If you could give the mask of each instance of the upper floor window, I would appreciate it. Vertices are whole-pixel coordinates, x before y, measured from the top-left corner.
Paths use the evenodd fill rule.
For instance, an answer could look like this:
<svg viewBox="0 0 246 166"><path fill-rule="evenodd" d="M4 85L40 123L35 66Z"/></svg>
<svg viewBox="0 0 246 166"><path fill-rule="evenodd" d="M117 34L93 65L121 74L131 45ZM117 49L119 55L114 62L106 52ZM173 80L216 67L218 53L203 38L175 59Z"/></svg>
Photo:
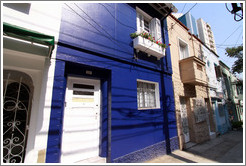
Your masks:
<svg viewBox="0 0 246 166"><path fill-rule="evenodd" d="M214 62L214 67L217 80L219 80L220 77L222 77L222 72L220 66L219 66L215 63Z"/></svg>
<svg viewBox="0 0 246 166"><path fill-rule="evenodd" d="M210 67L210 61L208 59L207 63L207 66Z"/></svg>
<svg viewBox="0 0 246 166"><path fill-rule="evenodd" d="M179 41L179 45L180 55L180 59L188 58L189 56L188 50L188 46L184 41L180 40Z"/></svg>
<svg viewBox="0 0 246 166"><path fill-rule="evenodd" d="M149 33L153 38L154 36L154 40L162 41L161 30L161 24L159 19L157 18L153 18L143 11L141 9L137 8L137 31L138 33L145 32Z"/></svg>

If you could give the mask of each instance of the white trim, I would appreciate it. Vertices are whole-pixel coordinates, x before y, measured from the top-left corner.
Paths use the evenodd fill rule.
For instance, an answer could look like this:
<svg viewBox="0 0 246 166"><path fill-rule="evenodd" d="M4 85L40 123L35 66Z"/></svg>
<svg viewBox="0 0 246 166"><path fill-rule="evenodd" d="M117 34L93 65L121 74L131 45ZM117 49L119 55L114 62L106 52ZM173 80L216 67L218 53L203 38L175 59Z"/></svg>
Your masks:
<svg viewBox="0 0 246 166"><path fill-rule="evenodd" d="M103 163L107 159L99 156L100 147L101 141L101 90L100 83L101 83L100 79L90 79L81 77L67 76L67 84L65 98L65 102L63 124L62 138L61 151L61 163L82 162L95 162L100 159ZM93 92L93 96L76 95L73 93L74 91L89 92ZM75 84L81 84L94 86L94 88L89 88L83 87L80 88L72 86ZM81 144L81 139L85 139L89 138L93 143ZM77 99L88 99L91 101L77 101ZM91 150L87 150L94 146L98 149ZM77 147L73 146L73 142L79 145ZM68 154L73 151L75 152L72 156ZM81 138L76 137L77 136L82 137ZM84 119L82 122L81 118ZM95 117L97 119L92 119ZM83 126L81 129L81 125ZM91 130L89 134L89 130Z"/></svg>
<svg viewBox="0 0 246 166"><path fill-rule="evenodd" d="M139 108L138 106L138 110L142 110L153 109L160 109L160 93L159 86L159 82L150 81L146 80L138 79L135 81L140 82L152 84L156 85L155 86L155 92L156 104L155 102L156 106L157 107L149 107Z"/></svg>
<svg viewBox="0 0 246 166"><path fill-rule="evenodd" d="M184 40L179 37L177 37L178 39L178 43L179 53L179 57L180 59L178 60L186 59L184 58L181 58L180 42L181 40L182 44L186 44L187 48L188 57L185 57L187 58L190 57L189 46L189 44Z"/></svg>

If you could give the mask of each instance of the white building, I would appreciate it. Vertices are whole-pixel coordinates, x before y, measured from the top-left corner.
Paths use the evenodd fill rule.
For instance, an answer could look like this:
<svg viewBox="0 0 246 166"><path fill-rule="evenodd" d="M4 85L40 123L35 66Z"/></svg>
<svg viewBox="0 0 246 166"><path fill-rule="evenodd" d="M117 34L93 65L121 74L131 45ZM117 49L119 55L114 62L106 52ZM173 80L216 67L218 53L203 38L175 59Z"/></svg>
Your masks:
<svg viewBox="0 0 246 166"><path fill-rule="evenodd" d="M61 7L59 4L29 3L2 3L2 21L3 33L2 40L3 44L2 48L3 76L3 136L2 145L3 151L2 155L4 163L10 163L21 162L30 163L45 162L45 156L47 144L48 133L50 118L50 113L52 94L54 76L56 51L57 47L55 44L58 40L61 16Z"/></svg>
<svg viewBox="0 0 246 166"><path fill-rule="evenodd" d="M197 25L199 36L200 39L212 50L216 53L217 53L214 37L213 33L211 29L211 26L207 23L201 18L200 17L197 21Z"/></svg>
<svg viewBox="0 0 246 166"><path fill-rule="evenodd" d="M227 108L225 106L225 102L223 93L222 80L222 74L220 71L219 56L212 51L207 47L203 45L202 47L204 58L205 56L206 62L206 72L208 79L208 86L209 94L211 99L213 116L212 120L213 119L216 125L215 127L215 131L210 131L210 132L211 137L214 133L212 132L223 134L227 132L230 126L229 121Z"/></svg>

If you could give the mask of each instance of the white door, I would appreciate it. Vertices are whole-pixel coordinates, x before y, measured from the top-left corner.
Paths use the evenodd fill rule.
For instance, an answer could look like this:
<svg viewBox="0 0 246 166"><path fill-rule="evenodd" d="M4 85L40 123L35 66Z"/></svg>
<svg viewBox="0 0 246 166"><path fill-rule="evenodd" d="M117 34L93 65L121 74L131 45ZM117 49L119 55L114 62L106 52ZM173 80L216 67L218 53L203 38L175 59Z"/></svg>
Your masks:
<svg viewBox="0 0 246 166"><path fill-rule="evenodd" d="M89 79L70 77L68 77L67 84L66 94L65 99L66 102L64 111L63 128L62 142L61 153L61 163L72 163L79 162L91 158L96 158L99 156L100 132L100 80Z"/></svg>
<svg viewBox="0 0 246 166"><path fill-rule="evenodd" d="M185 98L181 97L180 100L180 110L181 116L182 130L184 135L185 143L189 142L190 140L189 129L188 120L187 113L186 102Z"/></svg>

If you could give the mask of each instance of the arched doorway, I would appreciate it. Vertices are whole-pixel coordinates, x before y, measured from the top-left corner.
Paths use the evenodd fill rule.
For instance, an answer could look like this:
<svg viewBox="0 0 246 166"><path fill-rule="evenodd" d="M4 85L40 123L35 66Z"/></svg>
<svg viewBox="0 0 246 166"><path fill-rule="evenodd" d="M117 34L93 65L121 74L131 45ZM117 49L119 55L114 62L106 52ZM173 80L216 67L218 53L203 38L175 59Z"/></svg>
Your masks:
<svg viewBox="0 0 246 166"><path fill-rule="evenodd" d="M33 84L32 80L30 76L22 72L11 70L4 70L3 73L3 132L3 163L23 163L24 161L26 144L27 140L28 128L30 113L32 101L33 88Z"/></svg>

